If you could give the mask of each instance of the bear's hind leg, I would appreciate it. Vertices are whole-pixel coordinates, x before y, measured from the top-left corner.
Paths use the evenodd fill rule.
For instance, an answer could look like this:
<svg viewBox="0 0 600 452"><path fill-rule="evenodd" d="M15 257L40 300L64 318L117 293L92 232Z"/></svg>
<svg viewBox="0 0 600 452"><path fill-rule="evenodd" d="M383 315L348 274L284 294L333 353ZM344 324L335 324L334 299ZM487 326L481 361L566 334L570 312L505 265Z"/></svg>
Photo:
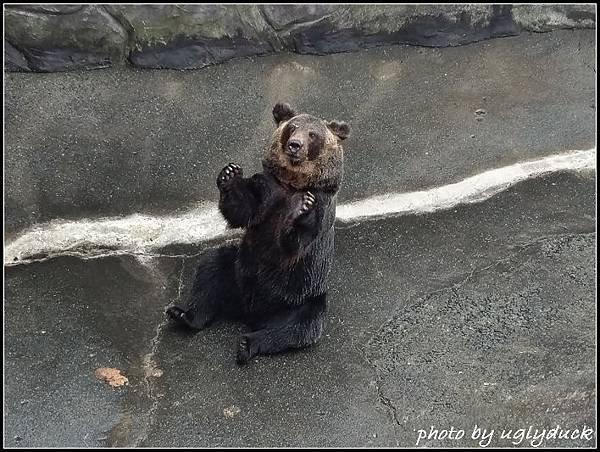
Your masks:
<svg viewBox="0 0 600 452"><path fill-rule="evenodd" d="M242 335L238 343L237 364L245 364L253 357L260 354L272 354L291 349L307 347L317 342L321 338L324 318L327 308L326 293L306 301L304 305L300 306L286 314L278 316L268 321L257 330Z"/></svg>
<svg viewBox="0 0 600 452"><path fill-rule="evenodd" d="M184 304L176 304L167 308L166 314L176 322L197 330L203 329L222 313L225 307L235 303L240 297L235 274L235 262L238 250L238 245L230 245L209 251L202 259L197 269L194 282L189 300Z"/></svg>

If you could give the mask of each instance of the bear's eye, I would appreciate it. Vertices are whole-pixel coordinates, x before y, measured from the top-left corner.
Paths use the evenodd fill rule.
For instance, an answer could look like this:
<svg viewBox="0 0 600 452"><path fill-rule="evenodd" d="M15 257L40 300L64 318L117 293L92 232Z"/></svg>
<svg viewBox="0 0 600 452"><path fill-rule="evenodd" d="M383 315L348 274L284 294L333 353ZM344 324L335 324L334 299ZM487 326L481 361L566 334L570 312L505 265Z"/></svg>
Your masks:
<svg viewBox="0 0 600 452"><path fill-rule="evenodd" d="M294 124L289 124L289 126L288 130L291 132L295 131L295 130L297 126Z"/></svg>
<svg viewBox="0 0 600 452"><path fill-rule="evenodd" d="M316 135L314 132L309 132L309 136L311 139L315 139Z"/></svg>

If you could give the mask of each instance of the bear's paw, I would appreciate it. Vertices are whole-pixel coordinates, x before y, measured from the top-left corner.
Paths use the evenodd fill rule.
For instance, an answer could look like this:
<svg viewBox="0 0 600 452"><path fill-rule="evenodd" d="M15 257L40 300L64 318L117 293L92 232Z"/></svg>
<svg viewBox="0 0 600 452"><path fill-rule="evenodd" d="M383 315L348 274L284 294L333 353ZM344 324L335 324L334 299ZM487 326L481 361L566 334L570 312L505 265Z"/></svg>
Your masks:
<svg viewBox="0 0 600 452"><path fill-rule="evenodd" d="M219 189L223 188L232 180L237 177L242 177L243 173L242 169L238 164L230 163L222 169L217 178L217 185Z"/></svg>

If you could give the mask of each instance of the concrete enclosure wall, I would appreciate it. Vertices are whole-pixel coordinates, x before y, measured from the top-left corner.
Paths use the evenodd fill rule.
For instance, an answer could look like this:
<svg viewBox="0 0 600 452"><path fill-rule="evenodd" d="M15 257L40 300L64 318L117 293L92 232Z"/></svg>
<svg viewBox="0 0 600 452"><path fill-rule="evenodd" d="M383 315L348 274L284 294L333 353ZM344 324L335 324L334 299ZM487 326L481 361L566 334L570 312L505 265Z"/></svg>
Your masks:
<svg viewBox="0 0 600 452"><path fill-rule="evenodd" d="M354 50L387 44L405 44L438 47L455 46L490 38L517 35L523 31L541 32L565 28L595 28L596 5L475 5L9 5L5 6L5 67L10 71L26 71L47 72L99 68L129 64L145 68L197 69L237 57L268 54L283 51L305 54L325 54Z"/></svg>
<svg viewBox="0 0 600 452"><path fill-rule="evenodd" d="M345 179L339 202L349 202L387 193L417 191L450 184L487 170L572 149L594 148L595 106L595 29L595 5L424 5L351 6L339 5L129 5L25 5L5 7L5 160L5 227L9 235L52 220L179 212L218 200L214 177L227 162L240 163L248 174L260 169L260 155L273 131L272 108L277 101L288 101L297 109L327 118L349 121L353 130L346 144ZM196 68L209 65L205 69L188 71L150 70L141 68ZM109 66L102 70L76 70Z"/></svg>

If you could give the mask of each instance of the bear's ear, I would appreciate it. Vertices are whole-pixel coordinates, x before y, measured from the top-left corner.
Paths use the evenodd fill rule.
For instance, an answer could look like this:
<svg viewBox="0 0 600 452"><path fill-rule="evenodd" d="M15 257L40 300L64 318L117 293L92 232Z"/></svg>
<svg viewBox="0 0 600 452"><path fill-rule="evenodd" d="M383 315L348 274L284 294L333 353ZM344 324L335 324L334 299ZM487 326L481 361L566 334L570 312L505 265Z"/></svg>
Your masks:
<svg viewBox="0 0 600 452"><path fill-rule="evenodd" d="M345 140L349 135L350 131L350 127L346 122L342 121L332 121L327 124L328 128L341 140Z"/></svg>
<svg viewBox="0 0 600 452"><path fill-rule="evenodd" d="M296 115L296 114L288 103L277 103L274 107L272 112L275 121L278 126L282 121L290 119Z"/></svg>

